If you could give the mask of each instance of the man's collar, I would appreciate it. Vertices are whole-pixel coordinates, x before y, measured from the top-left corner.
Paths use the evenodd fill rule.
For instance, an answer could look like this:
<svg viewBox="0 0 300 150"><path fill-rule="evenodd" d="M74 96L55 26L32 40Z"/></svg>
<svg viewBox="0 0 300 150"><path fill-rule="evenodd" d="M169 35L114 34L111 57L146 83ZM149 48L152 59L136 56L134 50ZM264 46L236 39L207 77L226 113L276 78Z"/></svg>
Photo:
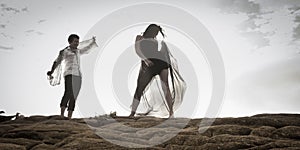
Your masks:
<svg viewBox="0 0 300 150"><path fill-rule="evenodd" d="M66 49L72 52L77 52L77 49L72 50L69 45L67 48L66 46Z"/></svg>

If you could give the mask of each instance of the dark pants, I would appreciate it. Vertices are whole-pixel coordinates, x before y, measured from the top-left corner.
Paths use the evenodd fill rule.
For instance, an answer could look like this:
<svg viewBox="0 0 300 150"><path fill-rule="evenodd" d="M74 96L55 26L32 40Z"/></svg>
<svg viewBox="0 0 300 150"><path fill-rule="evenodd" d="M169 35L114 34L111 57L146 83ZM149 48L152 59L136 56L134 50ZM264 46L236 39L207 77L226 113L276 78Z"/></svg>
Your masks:
<svg viewBox="0 0 300 150"><path fill-rule="evenodd" d="M170 67L169 64L161 60L155 59L151 59L151 60L154 64L155 65L148 67L142 60L142 63L138 78L137 83L137 87L134 95L134 99L139 100L140 100L141 96L142 96L143 92L147 86L154 76L159 75L163 69L167 69Z"/></svg>
<svg viewBox="0 0 300 150"><path fill-rule="evenodd" d="M65 89L64 94L61 101L60 106L63 107L67 107L67 103L68 105L68 111L74 111L75 106L75 102L79 93L81 86L82 80L80 76L68 75L67 75L63 78L65 78Z"/></svg>

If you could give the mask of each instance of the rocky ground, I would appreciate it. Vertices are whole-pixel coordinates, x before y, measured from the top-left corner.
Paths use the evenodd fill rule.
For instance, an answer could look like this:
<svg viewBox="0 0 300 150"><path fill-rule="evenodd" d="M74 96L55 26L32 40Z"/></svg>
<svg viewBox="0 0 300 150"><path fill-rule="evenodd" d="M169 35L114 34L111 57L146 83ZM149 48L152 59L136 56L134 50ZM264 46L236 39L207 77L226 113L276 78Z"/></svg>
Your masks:
<svg viewBox="0 0 300 150"><path fill-rule="evenodd" d="M121 117L99 116L99 117L83 119L74 119L70 120L56 116L32 116L0 123L0 150L19 150L28 149L32 150L47 149L86 149L128 149L128 147L134 148L163 150L164 149L214 149L220 149L224 150L229 149L300 149L300 114L261 114L249 117L208 119L210 118L198 119L174 118L169 120L161 118L147 117L139 117L132 119Z"/></svg>

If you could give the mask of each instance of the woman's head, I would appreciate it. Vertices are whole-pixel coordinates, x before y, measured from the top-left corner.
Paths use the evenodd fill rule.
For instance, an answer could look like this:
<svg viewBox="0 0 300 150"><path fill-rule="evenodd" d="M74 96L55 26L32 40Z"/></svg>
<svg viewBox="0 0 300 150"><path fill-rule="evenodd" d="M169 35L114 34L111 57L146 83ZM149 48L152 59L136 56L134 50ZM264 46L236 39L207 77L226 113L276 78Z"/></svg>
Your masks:
<svg viewBox="0 0 300 150"><path fill-rule="evenodd" d="M155 24L150 24L146 29L144 33L143 32L143 37L146 38L155 38L157 36L158 32L160 32L164 38L164 36L165 36L163 32L161 27Z"/></svg>

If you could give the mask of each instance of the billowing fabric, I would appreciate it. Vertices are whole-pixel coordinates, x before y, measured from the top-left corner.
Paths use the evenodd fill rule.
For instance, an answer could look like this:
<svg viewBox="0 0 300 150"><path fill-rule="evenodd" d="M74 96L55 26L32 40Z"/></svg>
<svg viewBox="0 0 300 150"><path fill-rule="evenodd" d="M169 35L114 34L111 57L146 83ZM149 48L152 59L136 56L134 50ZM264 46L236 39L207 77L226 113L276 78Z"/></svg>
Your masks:
<svg viewBox="0 0 300 150"><path fill-rule="evenodd" d="M162 91L162 86L161 81L159 75L154 76L152 79L145 89L142 95L141 100L141 105L139 110L140 110L138 114L143 115L147 114L147 115L151 116L162 117L167 117L169 114L169 110L166 99L165 98L165 94L163 90ZM170 64L169 71L169 85L171 93L173 106L173 110L174 112L179 108L183 101L184 94L187 87L185 82L181 75L180 74L178 68L177 61L171 53L167 45L163 40L161 43L162 47L160 51L158 52L164 53L164 58L161 58L165 61L169 64ZM142 65L140 69L143 69L143 65Z"/></svg>
<svg viewBox="0 0 300 150"><path fill-rule="evenodd" d="M77 50L72 50L68 47L67 47L59 52L59 54L55 61L55 62L59 64L54 71L52 75L53 76L49 78L50 85L55 86L55 85L59 85L61 80L61 75L65 76L70 75L81 76L80 63L80 57L82 54L86 54L90 52L90 50L98 46L96 42L93 42L93 39L88 39L90 40L87 40L80 42L78 47Z"/></svg>

